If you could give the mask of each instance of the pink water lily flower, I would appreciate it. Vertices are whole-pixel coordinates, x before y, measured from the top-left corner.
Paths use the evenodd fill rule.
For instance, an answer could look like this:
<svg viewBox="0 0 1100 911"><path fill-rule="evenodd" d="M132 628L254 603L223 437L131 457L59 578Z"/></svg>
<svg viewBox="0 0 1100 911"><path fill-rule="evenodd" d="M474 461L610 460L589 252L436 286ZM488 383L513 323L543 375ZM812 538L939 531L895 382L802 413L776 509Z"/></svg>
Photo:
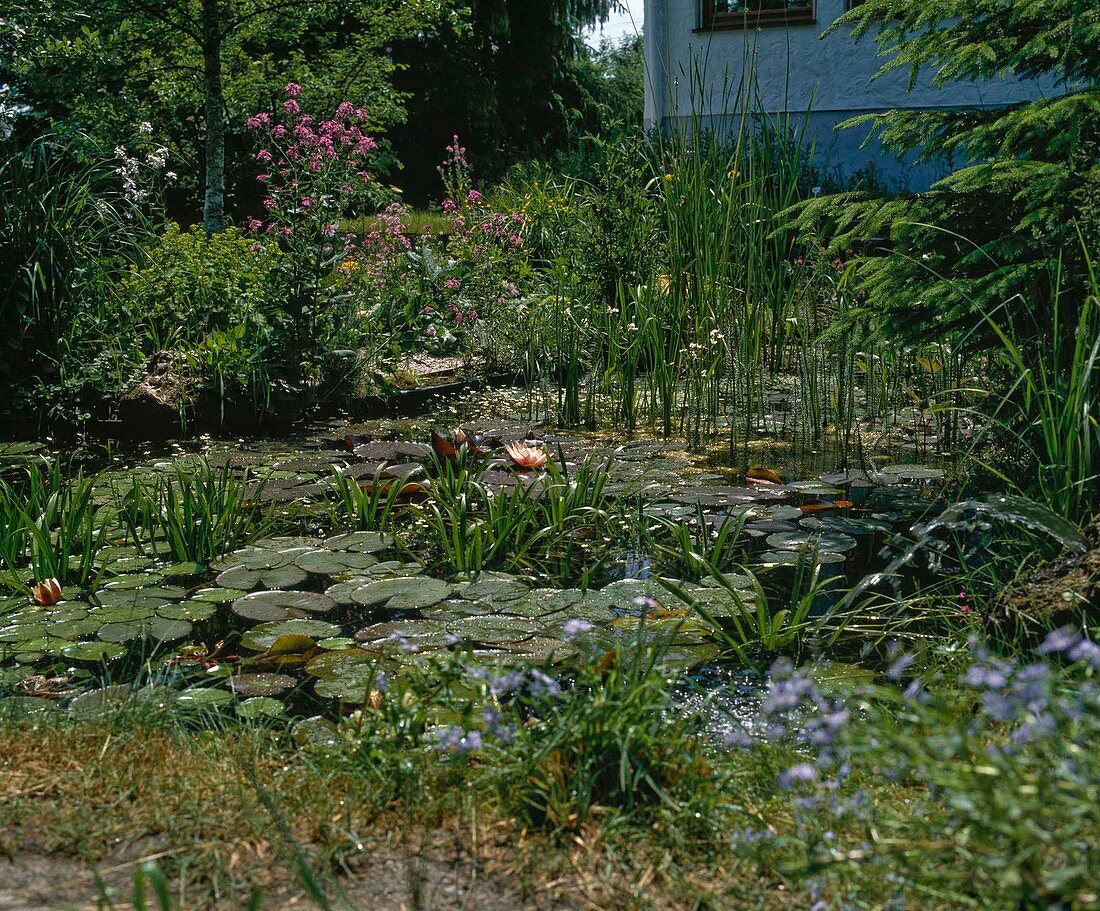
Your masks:
<svg viewBox="0 0 1100 911"><path fill-rule="evenodd" d="M48 578L39 583L31 588L31 596L36 604L44 607L53 605L61 601L63 596L61 583L55 578Z"/></svg>
<svg viewBox="0 0 1100 911"><path fill-rule="evenodd" d="M515 465L523 469L536 469L545 466L548 460L548 454L542 449L524 442L504 443L504 449Z"/></svg>

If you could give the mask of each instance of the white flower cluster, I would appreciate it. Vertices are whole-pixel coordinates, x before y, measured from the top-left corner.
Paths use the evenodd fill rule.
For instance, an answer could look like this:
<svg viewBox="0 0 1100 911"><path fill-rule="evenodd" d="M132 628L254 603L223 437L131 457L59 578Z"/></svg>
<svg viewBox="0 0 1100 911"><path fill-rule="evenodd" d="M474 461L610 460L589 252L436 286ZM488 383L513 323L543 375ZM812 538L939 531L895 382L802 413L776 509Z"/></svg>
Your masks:
<svg viewBox="0 0 1100 911"><path fill-rule="evenodd" d="M165 170L169 156L168 148L159 145L146 155L144 159L136 155L130 155L125 146L119 145L114 149L114 155L118 163L115 169L121 180L124 195L132 202L139 203L148 198L150 191L151 178L158 172L164 171L164 179L170 182L177 176L174 172ZM151 135L152 127L148 122L142 122L138 127L138 133L143 136ZM143 171L149 172L150 180L143 180Z"/></svg>

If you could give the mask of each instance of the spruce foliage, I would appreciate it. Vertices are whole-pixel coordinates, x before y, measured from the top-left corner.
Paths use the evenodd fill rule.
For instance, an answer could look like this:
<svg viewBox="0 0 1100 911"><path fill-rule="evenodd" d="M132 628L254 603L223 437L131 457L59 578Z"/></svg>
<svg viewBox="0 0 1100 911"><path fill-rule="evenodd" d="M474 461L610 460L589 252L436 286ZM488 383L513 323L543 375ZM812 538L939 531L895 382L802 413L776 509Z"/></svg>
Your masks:
<svg viewBox="0 0 1100 911"><path fill-rule="evenodd" d="M937 337L956 329L970 342L992 341L984 314L1004 304L1015 325L1042 324L1056 288L1070 300L1085 300L1087 280L1086 258L1100 237L1100 6L1093 0L945 0L929 4L898 0L864 0L831 28L849 24L856 38L873 37L884 60L879 74L908 68L911 84L926 70L938 86L957 80L1032 79L1046 90L1038 100L984 109L893 111L856 118L847 124L868 123L887 148L922 161L946 159L959 167L926 192L887 197L867 192L840 193L809 201L796 212L799 225L829 236L835 249L857 248L870 254L856 261L851 277L866 293L878 322L917 338Z"/></svg>

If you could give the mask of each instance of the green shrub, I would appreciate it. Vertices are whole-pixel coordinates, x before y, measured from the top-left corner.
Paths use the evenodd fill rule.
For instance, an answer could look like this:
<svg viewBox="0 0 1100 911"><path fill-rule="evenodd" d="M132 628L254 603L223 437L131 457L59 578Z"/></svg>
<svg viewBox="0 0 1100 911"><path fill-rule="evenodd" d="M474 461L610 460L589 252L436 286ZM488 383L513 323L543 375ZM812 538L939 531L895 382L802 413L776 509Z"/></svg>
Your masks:
<svg viewBox="0 0 1100 911"><path fill-rule="evenodd" d="M134 268L123 283L122 292L127 308L153 348L200 346L212 333L228 331L242 324L252 333L265 340L281 323L282 292L276 273L280 254L276 246L243 234L233 227L219 234L207 235L198 225L185 232L173 222L146 252L146 264Z"/></svg>

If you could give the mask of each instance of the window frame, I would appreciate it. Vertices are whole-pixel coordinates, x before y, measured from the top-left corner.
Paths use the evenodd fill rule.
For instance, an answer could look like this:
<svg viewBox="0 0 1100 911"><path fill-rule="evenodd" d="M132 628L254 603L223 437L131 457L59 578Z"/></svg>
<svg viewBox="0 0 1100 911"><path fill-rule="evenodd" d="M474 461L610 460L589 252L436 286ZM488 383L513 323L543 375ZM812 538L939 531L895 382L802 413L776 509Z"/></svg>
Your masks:
<svg viewBox="0 0 1100 911"><path fill-rule="evenodd" d="M742 12L721 12L715 10L715 0L700 0L700 25L693 31L702 32L737 29L741 30L760 28L812 24L816 22L816 0L809 0L807 7L795 9L786 8L774 10L746 10Z"/></svg>

